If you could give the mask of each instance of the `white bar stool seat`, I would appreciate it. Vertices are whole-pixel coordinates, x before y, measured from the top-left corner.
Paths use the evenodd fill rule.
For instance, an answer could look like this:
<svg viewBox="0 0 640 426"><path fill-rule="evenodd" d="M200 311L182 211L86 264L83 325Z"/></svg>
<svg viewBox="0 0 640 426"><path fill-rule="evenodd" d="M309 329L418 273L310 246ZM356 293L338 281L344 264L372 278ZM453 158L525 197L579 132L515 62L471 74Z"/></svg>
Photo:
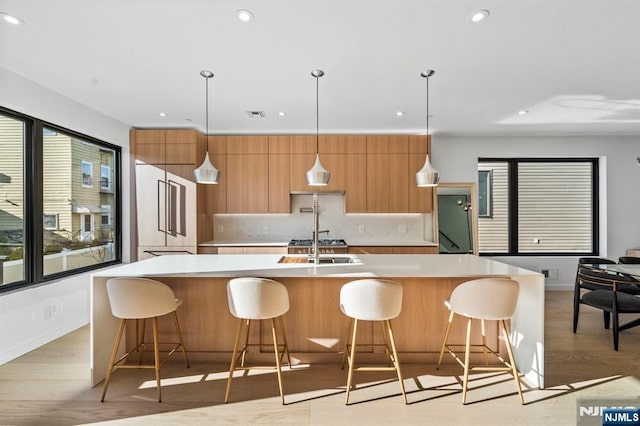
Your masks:
<svg viewBox="0 0 640 426"><path fill-rule="evenodd" d="M521 386L506 324L506 320L511 319L515 311L519 293L519 285L517 281L504 278L485 278L465 282L454 288L449 300L444 302L450 311L450 315L437 365L439 369L445 348L464 369L462 403L466 405L466 397L468 386L469 370L492 371L509 371L513 376L521 403L524 404ZM486 345L485 320L498 320L502 330L506 349L510 360L504 360L501 355ZM465 344L451 344L447 342L452 321L456 314L468 318ZM484 366L478 367L470 367L470 347L482 347L484 359ZM480 319L482 330L482 344L470 344L472 319ZM488 366L488 352L492 352L505 366ZM463 363L451 347L460 347L465 346L465 356Z"/></svg>
<svg viewBox="0 0 640 426"><path fill-rule="evenodd" d="M354 371L395 371L399 381L404 402L407 403L406 395L390 320L397 317L401 313L403 290L401 284L390 280L372 279L362 279L349 282L343 285L340 292L340 308L343 313L350 318L349 330L345 345L343 360L343 366L348 361L349 369L346 390L346 396L345 405L349 403L350 391L352 387ZM381 367L368 366L364 367L355 367L356 346L379 346L375 344L356 344L359 321L381 321L383 333L385 352L393 366ZM387 337L390 344L390 349L387 341Z"/></svg>
<svg viewBox="0 0 640 426"><path fill-rule="evenodd" d="M228 281L227 288L228 304L230 312L233 316L239 319L239 324L236 336L225 396L225 403L228 402L234 371L256 369L276 369L281 400L282 404L285 404L282 380L281 365L283 355L287 355L289 367L291 366L291 362L284 324L283 316L289 309L289 298L287 289L282 283L269 279L248 277L246 278L236 278ZM252 320L271 320L272 333L275 356L275 366L244 366L248 346L264 346L259 343L255 344L249 343L250 324ZM276 320L278 320L283 343L279 344L278 337L279 332L276 325ZM242 348L239 347L243 338L244 333L244 343Z"/></svg>
<svg viewBox="0 0 640 426"><path fill-rule="evenodd" d="M101 401L104 402L105 397L112 373L117 368L154 368L156 377L158 402L161 402L161 387L160 370L161 364L159 352L158 325L158 318L168 314L172 314L179 343L167 343L172 346L167 357L173 354L179 347L182 351L188 368L189 364L176 311L178 307L182 305L182 300L177 299L172 289L164 283L145 278L112 278L107 281L106 286L112 314L121 320L106 375ZM141 337L136 336L136 348L116 360L119 348L127 320L143 320ZM146 319L152 319L153 331L154 364L142 364L143 355ZM138 364L123 364L127 357L135 351L140 351L140 360Z"/></svg>

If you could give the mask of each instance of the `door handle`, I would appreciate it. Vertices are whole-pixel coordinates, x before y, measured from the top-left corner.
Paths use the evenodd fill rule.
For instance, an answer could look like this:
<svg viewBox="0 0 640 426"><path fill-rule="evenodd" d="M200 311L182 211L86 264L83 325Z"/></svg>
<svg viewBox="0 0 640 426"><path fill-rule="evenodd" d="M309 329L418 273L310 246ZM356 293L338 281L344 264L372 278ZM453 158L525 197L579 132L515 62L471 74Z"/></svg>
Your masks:
<svg viewBox="0 0 640 426"><path fill-rule="evenodd" d="M156 199L157 203L157 208L156 212L157 220L157 231L165 233L164 225L161 220L162 215L161 214L162 209L161 202L161 195L165 189L165 182L159 179L157 181L157 195Z"/></svg>

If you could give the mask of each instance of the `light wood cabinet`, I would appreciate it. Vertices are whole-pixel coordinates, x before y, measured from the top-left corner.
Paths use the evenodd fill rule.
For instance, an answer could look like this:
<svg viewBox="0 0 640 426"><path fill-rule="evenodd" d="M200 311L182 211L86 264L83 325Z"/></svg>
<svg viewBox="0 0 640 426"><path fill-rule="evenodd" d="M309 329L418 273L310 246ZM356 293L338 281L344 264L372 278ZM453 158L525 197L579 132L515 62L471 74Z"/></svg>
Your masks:
<svg viewBox="0 0 640 426"><path fill-rule="evenodd" d="M133 153L137 164L196 164L196 146L198 137L198 133L194 130L186 130L182 129L170 130L153 129L149 130L132 130L131 135Z"/></svg>
<svg viewBox="0 0 640 426"><path fill-rule="evenodd" d="M281 246L230 246L226 247L217 247L217 254L283 254L287 254L288 250L287 247Z"/></svg>
<svg viewBox="0 0 640 426"><path fill-rule="evenodd" d="M269 213L269 159L267 154L248 154L246 155L226 155L227 180L226 182L227 202L227 213Z"/></svg>
<svg viewBox="0 0 640 426"><path fill-rule="evenodd" d="M214 184L198 185L199 195L199 203L202 199L203 207L198 212L203 215L210 216L214 214L227 212L227 178L226 155L226 136L209 136L208 141L208 146L211 162L220 172L218 184ZM207 149L203 149L198 158L197 166L201 165ZM206 136L201 137L206 141ZM203 242L207 239L199 239ZM204 143L205 148L207 143Z"/></svg>
<svg viewBox="0 0 640 426"><path fill-rule="evenodd" d="M269 154L268 159L268 213L290 213L291 208L290 205L290 156L287 154Z"/></svg>
<svg viewBox="0 0 640 426"><path fill-rule="evenodd" d="M345 156L345 209L346 213L362 213L367 211L367 162L365 153L347 153Z"/></svg>
<svg viewBox="0 0 640 426"><path fill-rule="evenodd" d="M409 212L409 190L408 167L408 158L407 154L388 153L389 154L367 154L366 185L366 204L368 213L404 213Z"/></svg>

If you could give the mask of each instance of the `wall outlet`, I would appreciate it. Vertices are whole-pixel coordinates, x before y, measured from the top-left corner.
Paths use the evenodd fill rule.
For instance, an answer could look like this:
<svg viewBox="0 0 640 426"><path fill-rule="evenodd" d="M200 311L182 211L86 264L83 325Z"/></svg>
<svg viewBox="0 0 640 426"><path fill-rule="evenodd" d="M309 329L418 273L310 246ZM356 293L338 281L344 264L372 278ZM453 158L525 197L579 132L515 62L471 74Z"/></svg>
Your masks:
<svg viewBox="0 0 640 426"><path fill-rule="evenodd" d="M218 225L217 228L217 232L220 233L224 233L225 229L224 225Z"/></svg>
<svg viewBox="0 0 640 426"><path fill-rule="evenodd" d="M365 225L359 225L358 228L358 232L361 233L365 233Z"/></svg>
<svg viewBox="0 0 640 426"><path fill-rule="evenodd" d="M546 269L542 269L541 272L544 276L546 279L553 280L557 280L558 278L558 269L554 268L550 268Z"/></svg>
<svg viewBox="0 0 640 426"><path fill-rule="evenodd" d="M407 228L406 224L400 224L402 225L398 225L398 233L405 233L407 232Z"/></svg>
<svg viewBox="0 0 640 426"><path fill-rule="evenodd" d="M264 225L262 231L264 234L268 234L269 232L269 227L265 225L265 227Z"/></svg>

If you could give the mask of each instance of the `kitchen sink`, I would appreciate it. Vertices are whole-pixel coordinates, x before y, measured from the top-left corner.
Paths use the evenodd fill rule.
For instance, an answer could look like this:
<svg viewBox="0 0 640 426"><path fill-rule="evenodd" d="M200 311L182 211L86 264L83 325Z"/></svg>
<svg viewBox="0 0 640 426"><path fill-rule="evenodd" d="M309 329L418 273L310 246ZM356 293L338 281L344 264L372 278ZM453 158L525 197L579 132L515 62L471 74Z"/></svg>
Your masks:
<svg viewBox="0 0 640 426"><path fill-rule="evenodd" d="M354 264L361 263L357 257L344 255L342 256L328 256L324 255L319 258L319 264ZM279 259L278 263L314 263L314 258L309 256L283 256Z"/></svg>

